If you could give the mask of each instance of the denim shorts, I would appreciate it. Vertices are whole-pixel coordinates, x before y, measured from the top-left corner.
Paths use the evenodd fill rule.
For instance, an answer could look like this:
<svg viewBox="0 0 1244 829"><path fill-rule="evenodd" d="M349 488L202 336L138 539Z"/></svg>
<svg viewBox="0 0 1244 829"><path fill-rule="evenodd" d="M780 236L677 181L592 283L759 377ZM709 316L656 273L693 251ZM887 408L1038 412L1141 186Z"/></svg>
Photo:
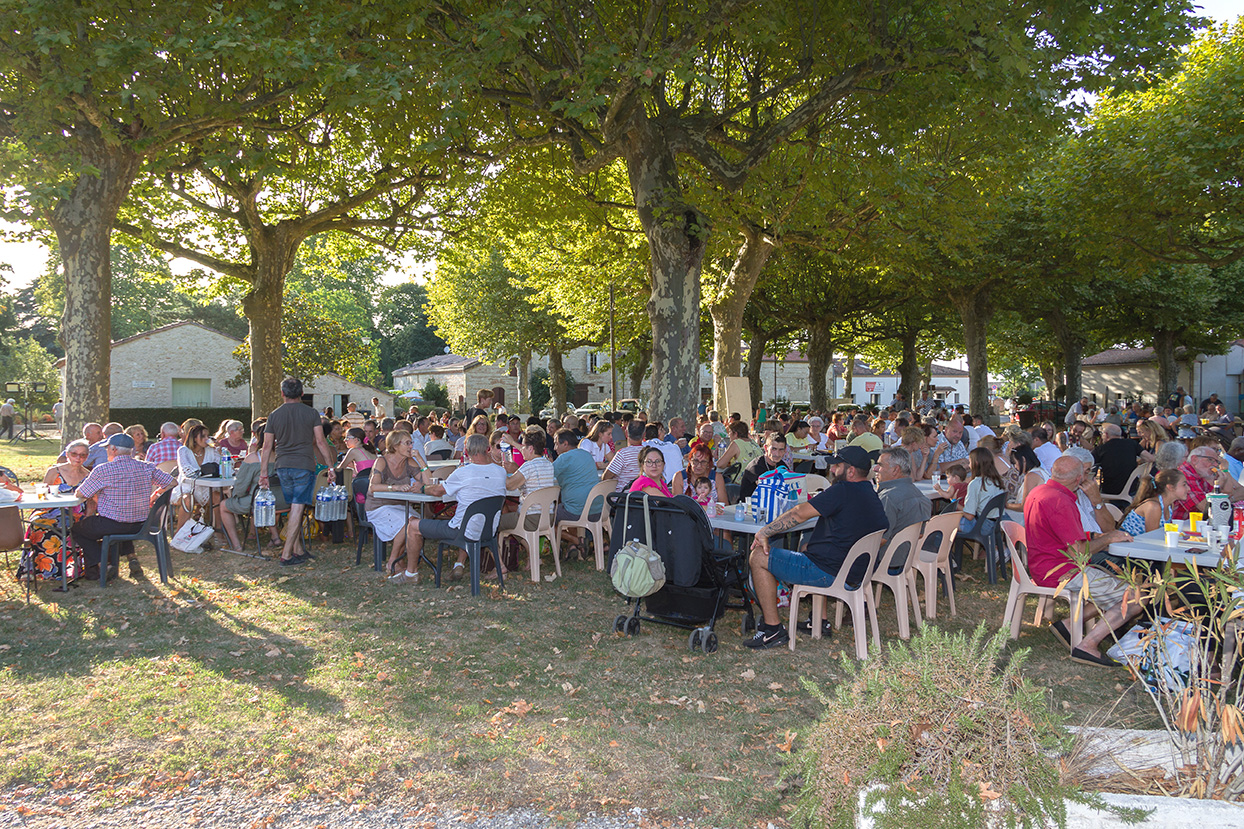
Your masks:
<svg viewBox="0 0 1244 829"><path fill-rule="evenodd" d="M798 552L771 546L769 553L768 571L780 582L818 587L829 587L834 583L835 577L823 570L804 554Z"/></svg>
<svg viewBox="0 0 1244 829"><path fill-rule="evenodd" d="M293 504L312 505L313 499L315 473L310 470L295 468L277 468L276 473L287 504Z"/></svg>

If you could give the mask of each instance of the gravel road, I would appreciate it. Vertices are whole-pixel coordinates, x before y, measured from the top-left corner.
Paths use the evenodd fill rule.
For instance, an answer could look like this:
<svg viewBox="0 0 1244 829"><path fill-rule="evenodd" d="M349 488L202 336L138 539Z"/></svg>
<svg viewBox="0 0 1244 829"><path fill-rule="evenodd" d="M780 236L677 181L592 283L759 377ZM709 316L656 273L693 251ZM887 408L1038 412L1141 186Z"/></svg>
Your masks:
<svg viewBox="0 0 1244 829"><path fill-rule="evenodd" d="M388 829L401 826L416 829L540 829L551 826L591 829L651 829L669 826L698 827L706 824L683 820L675 822L647 820L642 809L614 815L589 815L572 824L544 813L521 809L491 814L413 805L389 806L381 804L348 805L337 801L299 800L291 802L277 797L256 797L248 793L218 789L167 796L153 796L131 804L100 809L84 808L81 798L45 789L23 788L0 792L0 829L19 826L24 829L65 828L80 829L158 829L178 827L205 829Z"/></svg>

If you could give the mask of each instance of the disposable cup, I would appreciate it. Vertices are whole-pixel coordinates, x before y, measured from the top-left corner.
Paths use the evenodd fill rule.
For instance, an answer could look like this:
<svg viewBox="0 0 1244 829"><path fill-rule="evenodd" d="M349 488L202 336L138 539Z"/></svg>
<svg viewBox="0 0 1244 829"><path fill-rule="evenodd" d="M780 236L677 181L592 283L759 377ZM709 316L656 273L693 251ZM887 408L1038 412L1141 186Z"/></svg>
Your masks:
<svg viewBox="0 0 1244 829"><path fill-rule="evenodd" d="M1196 532L1197 530L1198 523L1202 521L1203 516L1202 513L1196 512L1189 513L1189 532Z"/></svg>
<svg viewBox="0 0 1244 829"><path fill-rule="evenodd" d="M1165 534L1167 546L1178 546L1180 536L1180 532L1176 531L1172 532L1168 530Z"/></svg>

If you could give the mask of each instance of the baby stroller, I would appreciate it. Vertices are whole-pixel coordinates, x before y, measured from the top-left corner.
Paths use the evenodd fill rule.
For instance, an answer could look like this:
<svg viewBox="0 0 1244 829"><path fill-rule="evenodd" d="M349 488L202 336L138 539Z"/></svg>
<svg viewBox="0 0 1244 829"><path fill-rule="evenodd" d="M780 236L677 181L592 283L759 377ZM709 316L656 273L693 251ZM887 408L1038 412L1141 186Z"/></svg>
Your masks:
<svg viewBox="0 0 1244 829"><path fill-rule="evenodd" d="M743 597L741 607L754 627L754 614L744 573L742 556L728 548L717 546L703 508L689 497L681 495L671 498L648 496L648 516L653 538L646 538L643 494L630 492L629 509L623 509L626 492L608 496L613 518L607 569L621 546L632 539L648 543L663 560L666 576L664 587L646 598L628 599L629 612L615 617L613 630L630 636L639 633L641 619L690 630L688 649L714 653L719 642L713 627L729 605L727 601L731 590L739 590ZM648 614L641 616L641 603Z"/></svg>

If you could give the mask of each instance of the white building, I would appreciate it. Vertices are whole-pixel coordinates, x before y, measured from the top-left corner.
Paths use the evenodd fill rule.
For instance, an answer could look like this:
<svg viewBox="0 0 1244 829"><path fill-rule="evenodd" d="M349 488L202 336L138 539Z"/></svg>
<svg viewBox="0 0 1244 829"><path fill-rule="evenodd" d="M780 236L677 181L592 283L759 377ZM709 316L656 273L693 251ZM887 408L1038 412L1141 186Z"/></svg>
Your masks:
<svg viewBox="0 0 1244 829"><path fill-rule="evenodd" d="M232 389L225 383L237 374L237 361L232 353L243 341L196 322L184 320L113 342L111 348L111 384L110 407L118 409L165 408L250 408L249 383ZM348 402L355 402L363 409L370 409L372 397L377 397L389 412L393 411L395 397L385 390L354 382L336 374L330 373L310 379L303 378L308 402L319 410L331 405L335 412L342 412Z"/></svg>
<svg viewBox="0 0 1244 829"><path fill-rule="evenodd" d="M1158 362L1152 348L1114 348L1086 357L1082 363L1082 393L1098 404L1113 402L1117 399L1139 399L1151 403L1162 401L1174 389L1158 389ZM1232 343L1225 355L1206 355L1188 354L1181 348L1176 351L1177 383L1199 403L1215 392L1231 412L1244 412L1244 338Z"/></svg>

